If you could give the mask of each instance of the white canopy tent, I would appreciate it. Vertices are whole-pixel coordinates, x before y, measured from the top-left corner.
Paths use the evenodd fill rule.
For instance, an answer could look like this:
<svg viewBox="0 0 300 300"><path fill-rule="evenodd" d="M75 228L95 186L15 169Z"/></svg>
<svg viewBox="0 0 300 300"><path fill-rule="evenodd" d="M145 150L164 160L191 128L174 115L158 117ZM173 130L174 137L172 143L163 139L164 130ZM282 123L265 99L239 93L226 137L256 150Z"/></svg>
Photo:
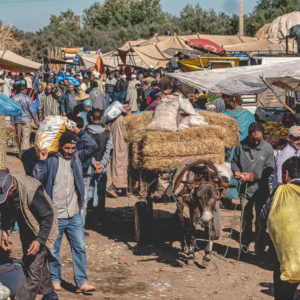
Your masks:
<svg viewBox="0 0 300 300"><path fill-rule="evenodd" d="M266 64L262 65L241 67L221 69L182 73L167 73L170 77L178 79L185 84L196 88L214 93L220 93L231 94L235 93L244 94L248 94L261 93L267 89L266 85L261 81L260 76L263 76L270 83L281 88L293 91L300 91L300 60L293 60L289 62Z"/></svg>
<svg viewBox="0 0 300 300"><path fill-rule="evenodd" d="M26 73L38 71L42 66L42 65L33 61L29 60L14 53L9 50L1 50L0 53L0 68L11 71Z"/></svg>

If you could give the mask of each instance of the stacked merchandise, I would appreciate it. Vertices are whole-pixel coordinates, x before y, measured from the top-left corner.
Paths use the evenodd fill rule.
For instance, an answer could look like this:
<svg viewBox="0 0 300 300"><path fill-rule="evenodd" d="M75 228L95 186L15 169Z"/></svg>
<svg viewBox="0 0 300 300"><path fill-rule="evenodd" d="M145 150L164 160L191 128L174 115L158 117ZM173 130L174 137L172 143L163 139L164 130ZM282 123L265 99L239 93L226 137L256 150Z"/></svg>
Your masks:
<svg viewBox="0 0 300 300"><path fill-rule="evenodd" d="M275 122L269 121L263 125L264 127L265 132L264 133L264 138L266 138L272 135L276 135L281 139L286 139L288 135L289 129L289 128L284 126L281 122Z"/></svg>

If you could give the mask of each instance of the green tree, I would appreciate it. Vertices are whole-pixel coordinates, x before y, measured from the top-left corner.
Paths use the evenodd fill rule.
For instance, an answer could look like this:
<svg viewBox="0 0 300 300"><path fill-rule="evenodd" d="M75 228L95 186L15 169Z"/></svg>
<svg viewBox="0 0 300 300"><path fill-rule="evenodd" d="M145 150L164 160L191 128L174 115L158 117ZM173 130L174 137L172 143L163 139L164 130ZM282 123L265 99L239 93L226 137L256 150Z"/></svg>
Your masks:
<svg viewBox="0 0 300 300"><path fill-rule="evenodd" d="M51 15L50 20L50 24L47 26L52 30L59 30L61 29L69 31L76 31L80 29L81 20L80 16L75 15L75 12L69 9L65 12L61 12L60 16Z"/></svg>

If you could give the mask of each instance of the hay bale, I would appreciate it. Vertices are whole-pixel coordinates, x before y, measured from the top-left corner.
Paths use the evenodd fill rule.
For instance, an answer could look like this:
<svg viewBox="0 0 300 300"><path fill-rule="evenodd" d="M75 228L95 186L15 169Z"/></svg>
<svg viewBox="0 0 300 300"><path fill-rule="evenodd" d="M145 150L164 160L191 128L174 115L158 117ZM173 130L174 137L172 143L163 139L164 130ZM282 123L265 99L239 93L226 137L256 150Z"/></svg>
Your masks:
<svg viewBox="0 0 300 300"><path fill-rule="evenodd" d="M268 37L267 34L269 28L271 24L270 22L269 24L265 24L264 26L259 29L255 36L255 37L260 38L266 38Z"/></svg>
<svg viewBox="0 0 300 300"><path fill-rule="evenodd" d="M129 150L130 155L129 159L131 164L134 169L140 169L141 167L142 160L141 159L141 147L140 143L133 143L129 145L130 152Z"/></svg>
<svg viewBox="0 0 300 300"><path fill-rule="evenodd" d="M147 131L144 137L143 141L144 145L148 143L156 143L177 142L187 142L192 141L196 139L211 139L216 138L224 140L226 135L226 131L223 127L215 125L204 125L199 127L195 127L175 132L151 131Z"/></svg>
<svg viewBox="0 0 300 300"><path fill-rule="evenodd" d="M129 143L136 143L140 142L143 138L146 132L145 128L149 125L151 121L153 116L153 112L145 112L147 113L143 113L134 115L127 116L127 117L123 119L123 133L125 141Z"/></svg>
<svg viewBox="0 0 300 300"><path fill-rule="evenodd" d="M150 123L152 119L153 113L151 112L148 112L139 114L128 116L123 120L123 132L125 141L129 143L137 143L141 141L149 132L153 133L155 131L150 131L146 132L146 128ZM205 118L205 122L209 123L209 125L216 125L220 126L225 129L224 141L225 147L234 147L238 144L239 140L239 129L237 121L229 116L224 114L204 111L197 111L197 113ZM185 135L184 131L178 131L173 133L169 132L163 132L166 134ZM178 120L181 121L186 115L181 113Z"/></svg>
<svg viewBox="0 0 300 300"><path fill-rule="evenodd" d="M224 142L225 147L231 148L232 147L236 147L239 142L239 129L238 122L233 118L227 115L220 113L211 112L205 111L197 111L198 114L204 117L205 121L206 122L210 125L217 125L223 127L226 131Z"/></svg>
<svg viewBox="0 0 300 300"><path fill-rule="evenodd" d="M159 170L172 167L178 164L188 157L198 159L209 159L215 164L220 164L224 163L225 158L225 149L223 141L219 139L215 138L216 139L195 139L186 143L180 142L176 142L156 143L158 142L144 144L142 151L142 159L143 161L142 168L150 170Z"/></svg>

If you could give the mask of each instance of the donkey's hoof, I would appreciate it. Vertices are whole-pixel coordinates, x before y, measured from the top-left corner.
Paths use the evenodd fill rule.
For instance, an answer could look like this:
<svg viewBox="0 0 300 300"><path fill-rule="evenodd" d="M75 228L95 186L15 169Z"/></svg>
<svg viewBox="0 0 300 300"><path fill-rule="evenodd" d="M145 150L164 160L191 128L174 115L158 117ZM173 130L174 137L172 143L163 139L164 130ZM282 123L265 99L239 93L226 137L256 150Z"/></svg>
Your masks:
<svg viewBox="0 0 300 300"><path fill-rule="evenodd" d="M210 258L209 258L205 256L204 256L202 260L202 264L205 268L209 266Z"/></svg>

